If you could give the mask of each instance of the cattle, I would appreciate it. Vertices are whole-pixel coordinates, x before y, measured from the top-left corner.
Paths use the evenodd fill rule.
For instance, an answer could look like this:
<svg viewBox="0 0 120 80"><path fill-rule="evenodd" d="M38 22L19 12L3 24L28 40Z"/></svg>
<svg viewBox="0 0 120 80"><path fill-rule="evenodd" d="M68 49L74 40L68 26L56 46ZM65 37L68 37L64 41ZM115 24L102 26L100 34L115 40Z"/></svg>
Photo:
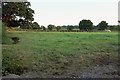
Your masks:
<svg viewBox="0 0 120 80"><path fill-rule="evenodd" d="M111 30L105 30L105 32L111 32Z"/></svg>

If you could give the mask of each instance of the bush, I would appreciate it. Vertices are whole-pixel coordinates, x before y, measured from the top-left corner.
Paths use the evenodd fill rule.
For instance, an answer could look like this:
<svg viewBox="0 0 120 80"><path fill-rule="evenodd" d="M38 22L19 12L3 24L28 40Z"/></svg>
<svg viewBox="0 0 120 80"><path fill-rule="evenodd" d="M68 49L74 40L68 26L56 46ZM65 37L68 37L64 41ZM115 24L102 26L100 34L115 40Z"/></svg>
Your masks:
<svg viewBox="0 0 120 80"><path fill-rule="evenodd" d="M120 26L115 25L113 26L109 26L109 29L113 31L118 31Z"/></svg>
<svg viewBox="0 0 120 80"><path fill-rule="evenodd" d="M2 72L3 76L4 76L10 73L19 75L23 73L24 71L24 70L28 69L24 66L23 67L23 62L20 60L18 60L12 56L10 56L5 54L3 55L2 66Z"/></svg>

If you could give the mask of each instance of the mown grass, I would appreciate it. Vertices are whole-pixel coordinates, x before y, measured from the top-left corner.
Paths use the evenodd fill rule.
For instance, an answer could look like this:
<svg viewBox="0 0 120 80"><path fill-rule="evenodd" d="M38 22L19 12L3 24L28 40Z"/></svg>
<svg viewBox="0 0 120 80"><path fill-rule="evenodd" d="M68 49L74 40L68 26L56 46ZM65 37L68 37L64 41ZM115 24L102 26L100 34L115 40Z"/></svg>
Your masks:
<svg viewBox="0 0 120 80"><path fill-rule="evenodd" d="M20 42L16 44L3 45L3 74L9 73L20 74L28 72L35 72L41 76L41 77L60 76L71 76L78 71L87 67L91 67L99 65L105 65L111 62L116 60L118 55L118 33L116 32L107 33L107 32L61 32L8 32L8 36L11 37L16 37L16 36L20 38Z"/></svg>

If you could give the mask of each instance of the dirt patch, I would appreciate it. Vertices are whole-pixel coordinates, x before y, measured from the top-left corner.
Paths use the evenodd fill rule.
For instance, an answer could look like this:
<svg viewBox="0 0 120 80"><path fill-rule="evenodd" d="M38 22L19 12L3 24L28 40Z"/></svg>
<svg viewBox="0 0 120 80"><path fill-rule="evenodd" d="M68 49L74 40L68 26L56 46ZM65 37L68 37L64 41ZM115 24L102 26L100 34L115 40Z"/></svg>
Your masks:
<svg viewBox="0 0 120 80"><path fill-rule="evenodd" d="M99 66L92 68L88 68L77 73L75 77L84 78L120 78L119 72L118 71L119 67L115 64L108 64L110 65L105 65Z"/></svg>

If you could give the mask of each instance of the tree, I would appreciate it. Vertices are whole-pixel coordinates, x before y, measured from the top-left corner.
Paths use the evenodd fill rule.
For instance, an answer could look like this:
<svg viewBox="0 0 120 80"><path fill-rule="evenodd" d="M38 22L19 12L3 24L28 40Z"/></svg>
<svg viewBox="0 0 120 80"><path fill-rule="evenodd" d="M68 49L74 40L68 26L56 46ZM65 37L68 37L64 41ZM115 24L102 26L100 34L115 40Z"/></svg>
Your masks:
<svg viewBox="0 0 120 80"><path fill-rule="evenodd" d="M40 29L40 25L36 22L34 22L33 25L33 27L31 28L36 29Z"/></svg>
<svg viewBox="0 0 120 80"><path fill-rule="evenodd" d="M69 25L68 24L67 29L68 31L72 31L74 27L75 26Z"/></svg>
<svg viewBox="0 0 120 80"><path fill-rule="evenodd" d="M20 28L23 29L32 29L33 25L33 23L31 22L23 21L21 25L20 23ZM15 25L15 27L16 27L16 26Z"/></svg>
<svg viewBox="0 0 120 80"><path fill-rule="evenodd" d="M105 22L107 21L102 21L97 25L98 29L99 30L103 30L107 29L108 25L109 24Z"/></svg>
<svg viewBox="0 0 120 80"><path fill-rule="evenodd" d="M83 20L79 22L79 29L83 31L91 31L93 28L93 23L89 20Z"/></svg>
<svg viewBox="0 0 120 80"><path fill-rule="evenodd" d="M79 29L79 26L78 25L74 25L74 29Z"/></svg>
<svg viewBox="0 0 120 80"><path fill-rule="evenodd" d="M55 26L51 24L50 25L49 23L48 28L51 32L53 29L54 27L55 29Z"/></svg>
<svg viewBox="0 0 120 80"><path fill-rule="evenodd" d="M118 20L118 23L120 23L120 20Z"/></svg>
<svg viewBox="0 0 120 80"><path fill-rule="evenodd" d="M41 26L41 29L44 31L46 31L46 28L43 26Z"/></svg>
<svg viewBox="0 0 120 80"><path fill-rule="evenodd" d="M56 29L58 31L62 28L59 26L57 26Z"/></svg>
<svg viewBox="0 0 120 80"><path fill-rule="evenodd" d="M10 27L10 26L14 26L14 23L13 25L12 23L13 21L17 23L17 25L15 25L16 27L21 25L20 24L20 23L23 24L21 23L25 21L26 22L32 22L34 20L33 16L34 12L35 11L30 8L31 4L28 2L4 2L2 5L2 21L6 23L6 25ZM24 20L21 22L20 21L20 19Z"/></svg>

